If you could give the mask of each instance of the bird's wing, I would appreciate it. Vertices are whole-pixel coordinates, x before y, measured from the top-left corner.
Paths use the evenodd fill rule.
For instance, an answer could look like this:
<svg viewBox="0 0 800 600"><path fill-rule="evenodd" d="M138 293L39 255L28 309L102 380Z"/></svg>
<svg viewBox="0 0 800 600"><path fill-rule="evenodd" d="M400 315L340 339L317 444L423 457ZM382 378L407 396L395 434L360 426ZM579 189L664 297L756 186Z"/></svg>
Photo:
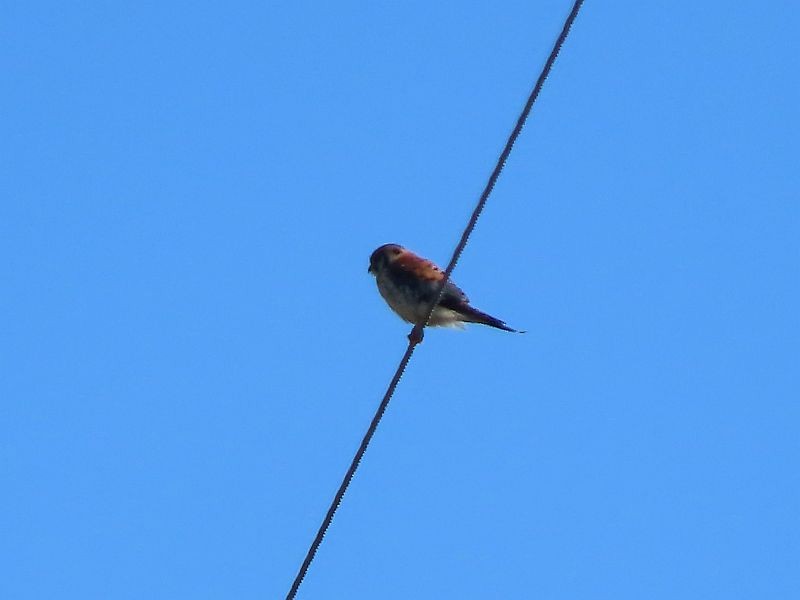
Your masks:
<svg viewBox="0 0 800 600"><path fill-rule="evenodd" d="M405 251L402 255L398 257L394 264L411 274L415 275L418 279L428 281L440 281L444 276L443 271L431 261L418 256L409 251Z"/></svg>
<svg viewBox="0 0 800 600"><path fill-rule="evenodd" d="M444 277L444 273L436 264L431 261L418 256L409 251L407 251L395 261L393 265L408 274L412 275L420 280L434 284L440 282ZM459 303L468 303L469 301L466 295L449 277L444 288L444 292L440 301L443 306L446 302Z"/></svg>

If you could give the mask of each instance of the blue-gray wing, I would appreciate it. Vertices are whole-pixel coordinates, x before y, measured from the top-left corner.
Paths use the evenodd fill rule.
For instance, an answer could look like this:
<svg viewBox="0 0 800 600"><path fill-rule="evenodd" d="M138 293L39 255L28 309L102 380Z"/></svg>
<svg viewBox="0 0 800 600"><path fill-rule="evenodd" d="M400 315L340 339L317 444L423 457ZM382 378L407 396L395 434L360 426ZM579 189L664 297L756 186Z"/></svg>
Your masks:
<svg viewBox="0 0 800 600"><path fill-rule="evenodd" d="M461 306L470 302L466 294L451 280L449 278L445 285L444 292L440 300L439 305L447 308L456 309Z"/></svg>

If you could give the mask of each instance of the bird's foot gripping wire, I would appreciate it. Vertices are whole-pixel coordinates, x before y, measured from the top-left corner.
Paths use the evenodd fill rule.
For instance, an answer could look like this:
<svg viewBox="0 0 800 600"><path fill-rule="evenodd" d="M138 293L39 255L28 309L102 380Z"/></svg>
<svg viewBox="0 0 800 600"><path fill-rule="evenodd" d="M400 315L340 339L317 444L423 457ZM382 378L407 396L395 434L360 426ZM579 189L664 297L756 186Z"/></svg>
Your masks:
<svg viewBox="0 0 800 600"><path fill-rule="evenodd" d="M408 336L409 342L414 345L416 345L422 342L424 337L423 325L416 324Z"/></svg>

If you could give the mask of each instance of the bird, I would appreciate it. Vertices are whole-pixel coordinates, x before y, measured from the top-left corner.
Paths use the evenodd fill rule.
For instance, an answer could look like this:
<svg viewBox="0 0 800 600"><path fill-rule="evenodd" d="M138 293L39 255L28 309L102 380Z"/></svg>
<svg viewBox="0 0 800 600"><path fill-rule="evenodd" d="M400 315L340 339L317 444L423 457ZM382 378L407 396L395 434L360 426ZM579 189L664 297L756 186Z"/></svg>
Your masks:
<svg viewBox="0 0 800 600"><path fill-rule="evenodd" d="M445 273L435 264L398 244L391 243L380 246L371 254L368 272L375 276L378 290L391 309L405 321L416 325L420 342L425 319ZM448 277L441 296L431 315L428 326L435 326L463 328L465 323L478 323L509 332L524 333L508 326L505 322L471 306L466 294Z"/></svg>

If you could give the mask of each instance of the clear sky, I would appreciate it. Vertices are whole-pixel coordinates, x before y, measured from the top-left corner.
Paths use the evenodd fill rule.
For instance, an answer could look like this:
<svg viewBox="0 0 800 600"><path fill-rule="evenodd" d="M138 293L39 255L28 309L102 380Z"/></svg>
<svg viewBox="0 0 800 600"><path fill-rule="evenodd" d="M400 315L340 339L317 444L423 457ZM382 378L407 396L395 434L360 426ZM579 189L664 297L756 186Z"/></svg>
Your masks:
<svg viewBox="0 0 800 600"><path fill-rule="evenodd" d="M380 244L396 241L445 264L568 11L569 2L12 2L4 8L1 42L0 168L0 596L5 599L270 599L284 596L406 345L409 328L384 306L367 271L369 254ZM529 332L523 337L473 325L464 332L432 330L418 350L302 588L299 598L787 599L800 597L800 321L800 108L800 18L792 1L613 3L588 1L453 277L477 306Z"/></svg>

